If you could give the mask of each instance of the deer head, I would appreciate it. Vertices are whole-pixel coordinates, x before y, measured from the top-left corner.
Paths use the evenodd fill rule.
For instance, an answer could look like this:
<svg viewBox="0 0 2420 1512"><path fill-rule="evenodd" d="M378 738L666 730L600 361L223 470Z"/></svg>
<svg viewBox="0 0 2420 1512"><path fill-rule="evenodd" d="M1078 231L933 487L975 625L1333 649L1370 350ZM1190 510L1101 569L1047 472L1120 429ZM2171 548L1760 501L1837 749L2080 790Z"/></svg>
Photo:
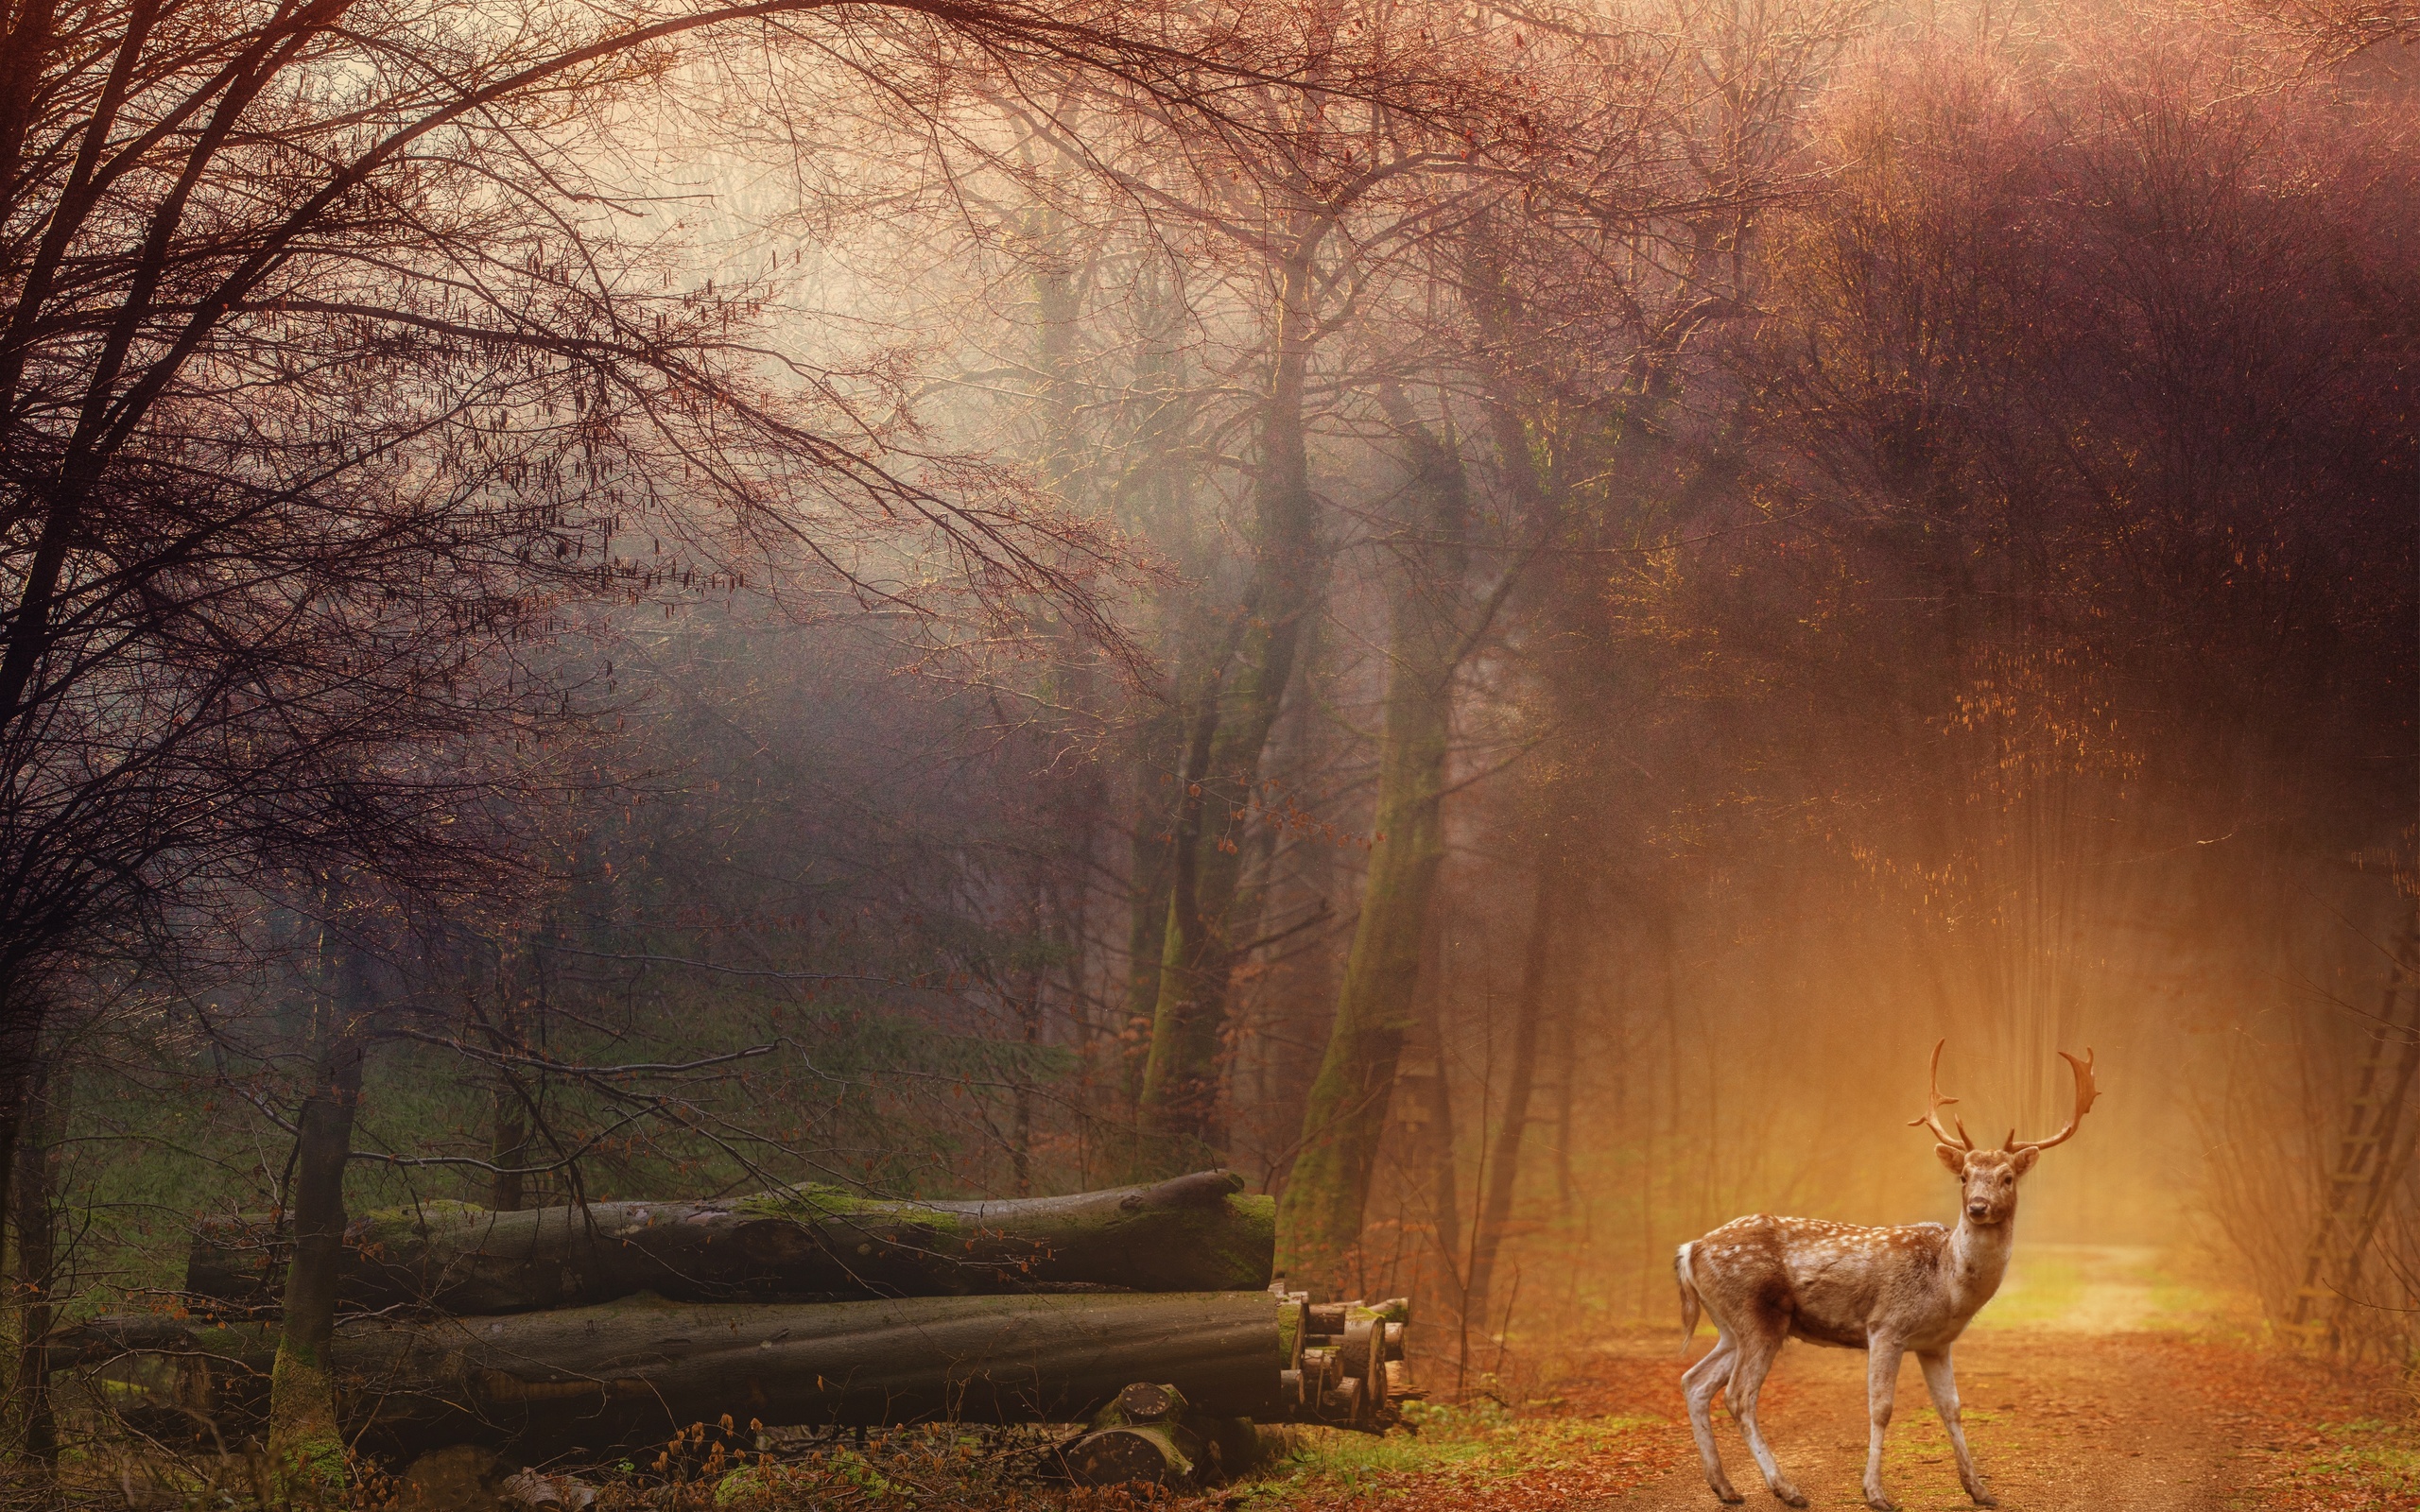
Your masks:
<svg viewBox="0 0 2420 1512"><path fill-rule="evenodd" d="M2071 1139L2099 1095L2095 1083L2093 1052L2089 1048L2082 1060L2061 1050L2075 1080L2074 1109L2065 1127L2051 1137L2020 1143L2013 1126L2002 1148L1979 1150L1956 1115L1951 1116L1955 1136L1939 1123L1940 1109L1958 1101L1940 1093L1937 1072L1946 1039L1938 1042L1932 1054L1927 1110L1909 1125L1928 1127L1936 1139L1936 1154L1945 1168L1962 1181L1962 1209L1967 1221L1980 1228L2004 1224L2014 1214L2018 1180L2032 1168L2041 1152Z"/></svg>

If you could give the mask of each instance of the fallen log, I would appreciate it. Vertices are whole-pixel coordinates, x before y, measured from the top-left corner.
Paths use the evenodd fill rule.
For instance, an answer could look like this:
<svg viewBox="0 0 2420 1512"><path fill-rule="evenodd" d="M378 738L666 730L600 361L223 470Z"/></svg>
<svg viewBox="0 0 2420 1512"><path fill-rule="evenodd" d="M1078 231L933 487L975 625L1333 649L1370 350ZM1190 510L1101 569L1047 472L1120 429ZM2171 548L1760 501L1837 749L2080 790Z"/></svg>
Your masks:
<svg viewBox="0 0 2420 1512"><path fill-rule="evenodd" d="M361 1313L408 1305L457 1314L494 1314L599 1304L646 1292L683 1301L823 1301L889 1297L998 1295L1106 1287L1149 1292L1248 1290L1269 1284L1274 1250L1273 1199L1241 1194L1242 1177L1219 1170L1147 1185L1058 1197L996 1201L882 1201L810 1185L723 1201L620 1202L504 1212L447 1202L364 1214L348 1227L339 1306ZM186 1288L198 1303L256 1313L273 1306L282 1288L286 1247L268 1216L205 1222L189 1251Z"/></svg>
<svg viewBox="0 0 2420 1512"><path fill-rule="evenodd" d="M1280 1303L1265 1292L903 1298L830 1304L679 1303L648 1296L598 1306L523 1314L421 1321L355 1316L340 1322L332 1353L347 1435L402 1454L461 1442L508 1447L526 1459L659 1444L688 1425L722 1417L786 1425L878 1425L941 1420L1082 1422L1137 1380L1167 1383L1203 1414L1229 1418L1277 1418L1288 1346L1280 1331ZM255 1429L264 1412L277 1326L256 1322L193 1329L183 1346L153 1349L186 1361L177 1408L230 1442Z"/></svg>

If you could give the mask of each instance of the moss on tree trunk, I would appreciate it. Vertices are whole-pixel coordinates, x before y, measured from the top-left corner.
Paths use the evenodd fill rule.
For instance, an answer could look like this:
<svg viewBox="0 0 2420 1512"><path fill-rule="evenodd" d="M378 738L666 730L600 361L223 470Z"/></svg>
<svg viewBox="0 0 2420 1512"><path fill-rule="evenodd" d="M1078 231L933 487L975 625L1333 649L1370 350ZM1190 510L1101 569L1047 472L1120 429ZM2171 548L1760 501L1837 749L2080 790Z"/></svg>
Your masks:
<svg viewBox="0 0 2420 1512"><path fill-rule="evenodd" d="M1395 421L1410 455L1409 511L1397 545L1402 568L1391 604L1390 660L1374 842L1367 879L1330 1038L1305 1114L1300 1150L1279 1204L1279 1265L1299 1283L1335 1284L1346 1270L1359 1235L1371 1177L1406 1035L1411 1026L1424 928L1443 850L1439 811L1447 767L1454 676L1464 649L1468 495L1459 451L1401 411Z"/></svg>
<svg viewBox="0 0 2420 1512"><path fill-rule="evenodd" d="M1323 593L1322 568L1316 542L1317 504L1310 489L1305 413L1305 386L1312 342L1311 255L1328 224L1322 219L1297 228L1297 254L1284 268L1271 384L1261 407L1253 574L1231 624L1227 650L1198 679L1187 698L1189 720L1172 841L1170 884L1148 1053L1138 1104L1138 1121L1150 1142L1143 1159L1160 1170L1190 1162L1220 1144L1219 1067L1229 994L1238 956L1245 829L1254 804L1261 762L1293 672L1304 631Z"/></svg>
<svg viewBox="0 0 2420 1512"><path fill-rule="evenodd" d="M314 1005L314 1071L298 1117L292 1252L283 1296L283 1324L274 1363L268 1440L275 1494L288 1503L316 1504L340 1495L344 1482L344 1452L328 1363L345 1246L344 1177L361 1084L363 1042L356 1018L366 1007L365 971L356 946L334 952L333 989Z"/></svg>

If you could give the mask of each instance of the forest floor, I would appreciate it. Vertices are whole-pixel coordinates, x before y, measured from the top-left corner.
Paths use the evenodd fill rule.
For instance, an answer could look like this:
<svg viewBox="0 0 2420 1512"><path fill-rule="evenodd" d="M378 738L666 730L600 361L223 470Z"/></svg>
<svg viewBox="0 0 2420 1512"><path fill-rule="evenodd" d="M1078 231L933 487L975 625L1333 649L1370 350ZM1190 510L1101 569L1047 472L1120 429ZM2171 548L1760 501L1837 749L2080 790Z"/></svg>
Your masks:
<svg viewBox="0 0 2420 1512"><path fill-rule="evenodd" d="M2243 1310L2169 1278L2152 1251L2033 1246L1957 1351L1969 1437L1984 1475L2010 1512L2420 1512L2420 1430L2410 1385L2263 1345ZM968 1438L908 1435L887 1450L828 1455L757 1481L696 1482L703 1496L608 1497L596 1512L903 1512L959 1507L1038 1512L1719 1512L1698 1466L1678 1393L1684 1360L1675 1326L1614 1331L1552 1358L1520 1356L1457 1403L1410 1403L1410 1430L1380 1436L1304 1430L1296 1452L1247 1482L1188 1498L1052 1488L1026 1474L998 1476ZM1858 1508L1865 1442L1863 1353L1790 1344L1769 1380L1759 1415L1783 1466L1818 1508ZM1908 1512L1966 1509L1945 1435L1911 1363L1905 1370L1887 1452L1885 1484ZM1718 1439L1749 1508L1775 1508L1726 1413L1716 1411ZM1701 1328L1688 1358L1710 1347L1710 1331Z"/></svg>
<svg viewBox="0 0 2420 1512"><path fill-rule="evenodd" d="M2262 1512L2266 1509L2420 1509L2420 1440L2410 1398L2391 1380L2341 1370L2259 1345L2207 1297L2166 1281L2149 1252L2043 1246L1958 1349L1958 1368L1970 1441L1984 1475L2010 1512ZM1308 1436L1302 1453L1265 1479L1228 1491L1228 1504L1260 1512L1380 1505L1405 1512L1656 1512L1718 1508L1703 1479L1680 1404L1678 1329L1620 1334L1561 1363L1553 1383L1520 1400L1414 1410L1421 1430L1378 1440L1322 1432ZM1866 1439L1863 1353L1790 1344L1768 1382L1759 1416L1782 1466L1818 1507L1858 1507ZM1885 1486L1909 1512L1966 1508L1945 1436L1911 1361L1905 1369L1886 1454ZM1717 1433L1731 1476L1755 1505L1773 1506L1735 1427L1718 1407ZM1710 1331L1701 1328L1689 1358L1710 1347Z"/></svg>
<svg viewBox="0 0 2420 1512"><path fill-rule="evenodd" d="M2009 1512L2420 1512L2420 1434L2411 1384L2263 1345L2243 1311L2168 1278L2152 1251L2034 1246L1957 1351L1968 1435L1983 1473ZM1295 1452L1246 1482L1188 1497L1068 1489L1040 1478L1049 1434L989 1435L937 1426L733 1471L717 1452L667 1482L609 1479L594 1512L1719 1512L1698 1466L1678 1392L1684 1361L1676 1325L1610 1331L1551 1358L1528 1350L1456 1402L1409 1403L1409 1429L1379 1437L1322 1429L1301 1431ZM1818 1508L1857 1508L1866 1439L1863 1353L1790 1344L1768 1381L1759 1415L1783 1466ZM1966 1509L1945 1434L1910 1362L1902 1380L1886 1457L1885 1484L1908 1512ZM1750 1508L1775 1508L1726 1413L1716 1411L1718 1440ZM366 1512L500 1512L492 1499L456 1503L387 1492L360 1499ZM1687 1354L1700 1357L1712 1341L1702 1327Z"/></svg>

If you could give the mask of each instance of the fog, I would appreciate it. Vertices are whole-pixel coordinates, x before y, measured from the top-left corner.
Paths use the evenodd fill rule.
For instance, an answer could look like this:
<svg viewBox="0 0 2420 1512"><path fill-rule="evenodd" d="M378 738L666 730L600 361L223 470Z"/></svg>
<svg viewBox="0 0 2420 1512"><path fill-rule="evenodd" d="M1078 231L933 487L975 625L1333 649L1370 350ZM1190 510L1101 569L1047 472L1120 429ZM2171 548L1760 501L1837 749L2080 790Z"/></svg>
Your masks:
<svg viewBox="0 0 2420 1512"><path fill-rule="evenodd" d="M886 1198L1051 1194L1227 1166L1278 1199L1279 1266L1322 1296L1411 1298L1432 1379L1537 1369L1674 1316L1673 1246L1739 1213L1955 1223L1957 1194L1923 1129L1928 1057L1978 1143L2053 1135L2076 1107L2065 1053L2091 1057L2100 1099L2024 1184L2020 1245L2120 1246L2244 1327L2403 1358L2420 1263L2415 933L2420 52L2348 13L2099 5L1680 4L1537 10L1399 6L1151 9L1160 52L893 19L648 54L515 116L488 189L457 188L434 148L395 224L457 217L241 309L285 333L230 356L151 438L121 539L80 538L60 593L114 607L115 562L199 507L162 478L216 468L280 509L325 501L285 473L370 424L344 489L228 576L172 562L177 605L62 618L32 686L78 733L11 714L12 986L19 1223L60 1245L39 1304L88 1314L178 1292L196 1224L305 1204L314 1109L358 1098L330 1177L347 1212L458 1200L501 1209L744 1194L805 1180ZM37 606L42 511L11 504L9 598ZM227 742L210 767L162 734L191 722ZM230 645L277 655L201 694Z"/></svg>

